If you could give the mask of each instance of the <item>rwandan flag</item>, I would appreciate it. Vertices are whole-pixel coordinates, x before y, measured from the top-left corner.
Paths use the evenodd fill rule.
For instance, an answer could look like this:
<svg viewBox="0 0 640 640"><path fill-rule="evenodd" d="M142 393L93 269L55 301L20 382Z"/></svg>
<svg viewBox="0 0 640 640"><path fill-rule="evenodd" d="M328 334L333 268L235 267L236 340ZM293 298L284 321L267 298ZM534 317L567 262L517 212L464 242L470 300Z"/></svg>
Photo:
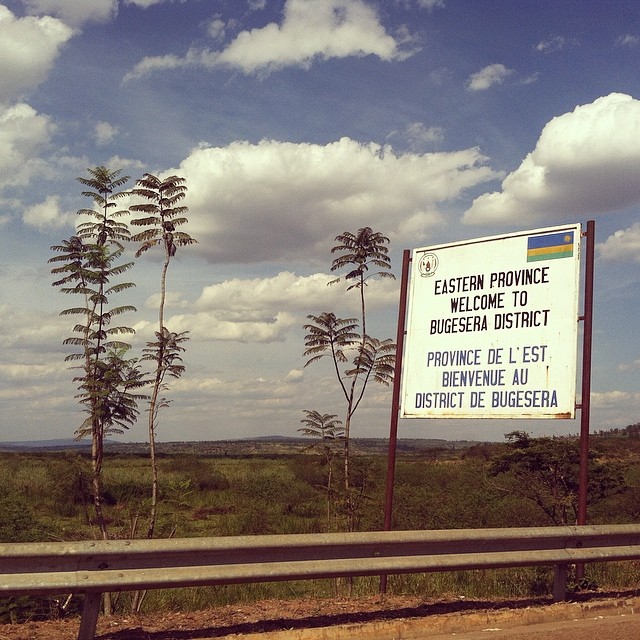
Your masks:
<svg viewBox="0 0 640 640"><path fill-rule="evenodd" d="M569 257L573 257L573 250L574 230L569 231L528 237L527 254L527 262L541 261L546 260Z"/></svg>

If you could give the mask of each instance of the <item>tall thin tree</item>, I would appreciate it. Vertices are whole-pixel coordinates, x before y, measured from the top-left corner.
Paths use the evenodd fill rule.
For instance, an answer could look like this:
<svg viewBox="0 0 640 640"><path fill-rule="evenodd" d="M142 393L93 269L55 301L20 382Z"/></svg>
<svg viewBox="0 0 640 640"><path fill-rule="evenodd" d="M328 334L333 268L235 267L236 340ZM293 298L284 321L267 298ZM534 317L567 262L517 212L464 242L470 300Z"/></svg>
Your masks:
<svg viewBox="0 0 640 640"><path fill-rule="evenodd" d="M355 234L347 231L335 237L337 243L331 250L332 254L340 254L332 261L331 272L347 268L347 273L331 281L330 285L338 282L343 278L350 283L346 290L358 289L360 294L360 302L361 310L360 317L362 329L362 344L367 333L366 321L365 288L370 278L377 276L383 278L395 279L394 274L390 272L391 264L388 247L389 238L379 232L375 232L369 227L359 228ZM371 267L380 269L370 273Z"/></svg>
<svg viewBox="0 0 640 640"><path fill-rule="evenodd" d="M144 215L131 221L132 225L147 228L131 237L132 241L141 243L136 253L136 257L155 247L162 247L164 254L160 285L160 300L158 312L158 329L155 333L156 340L148 342L143 359L155 362L154 378L148 411L148 431L152 476L151 505L147 536L153 538L157 519L158 499L158 471L155 441L159 409L168 405L169 401L160 398L160 392L167 389L165 379L167 375L177 378L184 372L179 353L185 350L180 344L187 340L187 332L173 333L166 328L164 318L166 298L166 283L169 264L178 247L197 243L190 235L176 229L189 221L184 216L189 208L180 204L186 196L187 190L184 178L173 175L163 179L149 173L145 173L131 193L144 201L131 206L130 211Z"/></svg>
<svg viewBox="0 0 640 640"><path fill-rule="evenodd" d="M344 425L344 482L349 530L354 526L354 505L351 494L350 469L350 442L352 418L363 398L369 382L374 381L388 386L393 378L395 358L395 345L391 339L379 340L368 335L365 288L371 277L396 278L390 271L391 264L387 245L390 239L367 226L354 233L346 231L335 238L338 243L330 252L339 254L332 262L331 270L348 269L347 273L332 280L329 284L334 284L344 279L349 283L347 290L358 289L360 297L360 318L339 319L333 313L325 312L317 316L306 316L312 322L303 326L307 331L304 356L309 358L305 367L323 357L330 357L342 392L346 402ZM352 355L352 367L348 364Z"/></svg>
<svg viewBox="0 0 640 640"><path fill-rule="evenodd" d="M117 423L120 427L134 423L136 412L136 394L132 391L140 386L134 380L137 371L135 363L123 357L130 345L116 338L121 335L133 333L133 329L126 326L112 326L112 320L123 313L136 310L132 305L111 306L111 297L133 287L133 283L112 283L113 279L130 269L133 263L116 264L124 251L120 241L128 238L128 226L116 219L127 212L116 210L118 200L127 195L119 190L130 178L121 175L121 170L112 171L102 166L87 170L90 177L79 177L78 181L89 189L81 193L93 200L94 208L78 210L78 215L89 216L93 220L78 224L77 235L51 249L59 253L48 261L60 264L52 269L52 273L63 276L53 284L66 294L75 294L82 297L84 305L64 310L61 315L80 315L84 320L73 327L75 335L65 340L64 344L80 347L81 351L67 356L68 361L82 360L83 364L76 367L81 372L73 378L79 385L78 400L84 406L88 416L76 433L80 437L90 433L92 440L92 481L96 518L102 537L109 538L102 507L103 497L101 476L104 451L104 437Z"/></svg>

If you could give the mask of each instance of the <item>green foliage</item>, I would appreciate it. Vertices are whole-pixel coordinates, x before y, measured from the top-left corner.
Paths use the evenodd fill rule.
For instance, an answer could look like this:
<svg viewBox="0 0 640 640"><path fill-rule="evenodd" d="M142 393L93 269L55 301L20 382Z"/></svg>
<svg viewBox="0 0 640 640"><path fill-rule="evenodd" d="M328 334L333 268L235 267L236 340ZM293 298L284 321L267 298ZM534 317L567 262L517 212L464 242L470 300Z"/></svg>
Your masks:
<svg viewBox="0 0 640 640"><path fill-rule="evenodd" d="M126 210L115 210L118 201L128 194L119 190L128 180L129 176L121 176L121 170L111 171L102 165L88 170L88 177L78 177L78 181L89 189L81 193L93 201L94 208L80 209L78 214L91 220L78 224L76 235L51 249L59 253L48 261L57 265L52 268L52 273L62 277L53 283L62 293L79 296L81 305L65 309L60 315L79 316L80 320L73 328L74 335L64 340L63 344L78 347L78 351L67 356L66 360L82 363L72 367L78 372L74 379L78 384L77 398L88 416L76 431L79 438L90 435L92 440L92 490L94 509L102 537L107 538L106 522L102 509L103 495L101 481L104 441L105 436L110 433L120 433L134 423L138 415L137 401L143 397L136 391L146 384L136 360L125 357L130 345L120 339L122 335L135 333L131 327L111 324L115 318L136 308L131 305L112 306L111 297L133 287L133 283L112 282L132 267L132 262L117 264L124 250L121 241L129 239L128 225L116 219L126 214Z"/></svg>
<svg viewBox="0 0 640 640"><path fill-rule="evenodd" d="M263 455L225 456L222 451L217 455L162 454L159 458L162 475L157 535L204 536L301 533L326 531L326 466L315 464L323 457L312 448L304 452L270 458ZM533 501L503 488L490 473L492 466L513 451L512 443L490 445L495 455L489 460L466 449L441 451L438 456L414 449L400 455L396 467L394 529L538 526L549 524L547 515ZM5 539L36 540L93 538L95 523L86 521L81 507L88 488L89 459L79 454L0 454L0 530ZM460 596L481 598L549 595L553 581L553 569L545 567L481 571L470 571L389 577L390 593L420 594L424 597ZM104 509L112 538L129 537L148 508L147 490L151 471L143 455L109 455L104 475L105 500ZM177 610L266 597L324 597L332 594L332 581L307 582L150 592L143 605L148 611L170 606ZM356 529L365 531L381 529L386 460L384 455L362 453L359 447L352 458L352 493ZM640 488L640 457L636 456L623 470L625 484L617 493L605 492L595 496L588 509L591 523L637 522ZM629 562L586 566L585 584L607 589L637 584L639 567ZM378 582L373 577L353 580L353 595L377 594ZM340 468L336 470L334 499L339 504L346 501ZM31 615L33 602L9 603L20 618ZM117 601L119 610L129 610L130 598ZM345 527L344 509L332 530ZM604 457L598 461L607 467L616 461ZM594 437L594 450L600 447L600 440Z"/></svg>
<svg viewBox="0 0 640 640"><path fill-rule="evenodd" d="M336 414L322 414L315 410L304 410L306 417L300 420L304 427L298 429L298 432L310 437L319 438L323 441L334 441L344 437L344 431L341 420L338 420Z"/></svg>
<svg viewBox="0 0 640 640"><path fill-rule="evenodd" d="M178 247L197 243L186 232L175 230L188 222L184 216L189 208L179 204L186 196L187 189L185 179L174 175L162 180L153 174L145 173L131 193L144 201L129 208L131 212L145 215L131 221L132 226L147 227L131 238L135 242L141 242L135 257L156 246L162 246L164 250L164 261L161 272L160 291L160 301L158 313L158 329L155 333L156 340L148 342L142 360L153 362L154 368L151 394L149 399L148 420L149 455L152 472L150 504L147 538L153 538L158 514L158 466L155 450L155 441L159 410L169 406L170 401L160 397L161 392L168 391L168 386L165 381L167 377L180 378L184 370L180 354L185 349L180 345L188 339L187 332L176 333L168 330L164 322L164 310L166 295L166 282L168 266Z"/></svg>
<svg viewBox="0 0 640 640"><path fill-rule="evenodd" d="M494 459L489 470L489 475L495 479L495 487L537 505L547 518L549 524L564 525L575 522L578 510L578 486L580 454L579 444L575 439L559 438L532 438L521 430L507 434L508 449ZM588 482L588 499L592 504L620 492L624 485L622 470L611 462L601 462L593 449L589 455Z"/></svg>
<svg viewBox="0 0 640 640"><path fill-rule="evenodd" d="M0 496L0 542L34 542L46 540L50 534L50 532L44 523L40 521L29 507L25 506L24 501L15 495L5 494Z"/></svg>
<svg viewBox="0 0 640 640"><path fill-rule="evenodd" d="M188 233L176 231L176 228L187 223L188 219L182 216L188 212L188 207L177 204L186 197L187 188L185 184L186 179L176 176L171 176L163 180L152 174L146 172L142 179L136 180L136 187L131 191L132 195L142 198L144 202L130 206L130 211L137 213L143 213L144 217L132 220L131 225L148 228L133 236L132 241L142 243L137 252L136 257L156 246L163 246L167 257L175 255L177 246L186 246L197 242Z"/></svg>
<svg viewBox="0 0 640 640"><path fill-rule="evenodd" d="M198 492L221 491L229 489L231 484L227 476L218 469L210 461L191 453L190 455L181 455L171 456L162 466L164 473L178 473L186 475Z"/></svg>
<svg viewBox="0 0 640 640"><path fill-rule="evenodd" d="M331 271L346 269L346 273L328 283L333 284L343 279L348 283L347 290L358 289L360 298L360 318L339 318L332 312L324 312L319 315L308 315L307 319L312 321L303 327L306 331L304 356L307 360L305 367L326 357L330 359L335 374L346 403L343 433L343 465L344 501L347 529L352 531L360 514L356 513L356 504L361 502L364 495L360 489L351 486L350 453L351 421L365 394L369 382L373 381L387 386L393 381L396 345L389 339L380 340L370 335L367 329L367 320L365 288L369 279L375 276L390 278L396 278L390 271L391 266L387 245L390 239L368 227L362 227L355 234L347 231L335 237L337 243L330 252L337 255L332 262Z"/></svg>
<svg viewBox="0 0 640 640"><path fill-rule="evenodd" d="M374 232L370 227L359 228L355 234L347 231L339 235L334 239L339 243L330 250L332 254L336 253L340 254L332 261L331 272L345 268L349 271L343 276L346 281L354 281L347 289L356 288L363 289L367 280L374 276L390 278L396 278L390 271L391 265L387 245L390 239L378 232ZM369 273L370 266L381 269L374 273ZM338 282L339 278L331 282Z"/></svg>
<svg viewBox="0 0 640 640"><path fill-rule="evenodd" d="M129 195L126 191L117 191L128 182L130 177L121 175L122 169L111 170L103 166L87 169L89 177L77 177L78 182L90 189L86 191L82 191L82 195L92 199L96 209L80 209L77 214L94 219L78 225L78 236L82 239L95 239L98 246L103 246L109 241L121 247L120 240L127 241L130 235L128 226L116 219L127 214L127 210L112 211L117 205L117 201Z"/></svg>

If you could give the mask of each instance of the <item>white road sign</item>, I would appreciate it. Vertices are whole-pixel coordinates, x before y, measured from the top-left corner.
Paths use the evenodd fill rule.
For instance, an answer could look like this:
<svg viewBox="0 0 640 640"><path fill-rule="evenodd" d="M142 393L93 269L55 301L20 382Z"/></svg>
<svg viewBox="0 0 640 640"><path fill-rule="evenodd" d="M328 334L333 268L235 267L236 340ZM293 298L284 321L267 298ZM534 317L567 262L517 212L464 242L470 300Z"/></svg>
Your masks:
<svg viewBox="0 0 640 640"><path fill-rule="evenodd" d="M405 347L402 376L401 414L402 418L574 418L576 377L580 239L582 227L572 224L413 250L411 265Z"/></svg>

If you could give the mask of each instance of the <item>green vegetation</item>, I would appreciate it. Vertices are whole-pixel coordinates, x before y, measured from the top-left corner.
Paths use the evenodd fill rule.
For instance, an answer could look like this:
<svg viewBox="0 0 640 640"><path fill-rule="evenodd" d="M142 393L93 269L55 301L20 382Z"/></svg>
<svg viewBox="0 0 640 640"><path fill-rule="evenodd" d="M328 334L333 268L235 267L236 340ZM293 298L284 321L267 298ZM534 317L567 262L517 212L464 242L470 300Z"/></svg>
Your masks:
<svg viewBox="0 0 640 640"><path fill-rule="evenodd" d="M77 235L51 248L58 253L48 261L55 264L51 273L61 278L53 283L62 293L72 296L77 306L65 309L60 315L80 318L73 328L74 335L65 339L62 344L75 347L79 350L68 355L64 360L79 363L72 367L78 372L73 379L78 385L77 397L87 417L76 431L78 437L90 436L92 444L92 492L95 514L102 538L108 538L107 526L103 511L102 467L104 438L110 434L121 433L137 420L137 395L134 391L144 385L137 360L125 357L131 346L120 339L122 335L133 334L134 330L127 326L113 326L112 321L121 315L136 310L132 305L113 306L112 297L136 286L132 283L114 283L113 280L132 268L133 262L117 264L124 251L123 242L129 238L128 226L117 219L127 212L123 210L113 211L119 200L127 194L117 190L129 180L128 176L120 176L121 170L113 171L101 166L89 170L89 178L81 177L77 180L89 189L82 194L91 199L95 209L82 209L77 213L91 220L78 224Z"/></svg>
<svg viewBox="0 0 640 640"><path fill-rule="evenodd" d="M391 265L388 246L389 238L369 227L362 227L355 234L347 231L335 237L337 243L330 252L337 255L332 262L331 271L348 270L345 274L334 279L327 284L334 284L344 280L348 285L346 290L359 290L360 318L339 318L332 312L323 312L317 316L308 314L309 323L302 326L306 330L304 358L308 358L305 367L324 358L329 359L346 404L342 431L343 455L344 512L346 519L346 530L355 531L357 503L360 497L358 488L352 485L351 458L350 448L352 419L363 399L370 381L389 386L394 376L396 346L390 338L381 340L368 333L365 288L372 277L396 279L390 271Z"/></svg>
<svg viewBox="0 0 640 640"><path fill-rule="evenodd" d="M187 332L176 333L168 330L164 322L167 274L169 265L179 246L187 246L197 242L188 234L175 228L186 224L188 207L178 205L187 195L186 179L174 175L162 180L153 174L145 173L142 179L137 180L136 188L130 193L143 199L144 203L131 205L130 211L145 216L131 221L132 226L147 227L143 231L131 237L132 242L142 242L136 253L136 258L155 246L163 247L164 255L160 283L160 300L158 312L158 329L155 333L156 341L148 341L142 360L152 362L155 366L152 389L149 402L148 416L149 455L152 474L151 489L151 501L146 538L154 538L158 504L158 469L155 446L159 409L168 406L170 401L160 397L160 393L168 390L167 377L180 378L185 370L180 355L185 349L180 345L188 339Z"/></svg>
<svg viewBox="0 0 640 640"><path fill-rule="evenodd" d="M197 454L189 443L158 444L159 494L157 536L221 536L326 532L327 528L327 486L343 500L342 468L329 466L323 440L315 448L301 440L210 443ZM409 441L400 442L396 474L394 521L395 529L429 529L540 526L555 524L559 513L570 522L575 500L576 438L533 438L516 431L503 443L429 446ZM91 455L75 452L0 452L0 536L3 542L90 539L100 533L91 504ZM632 428L627 432L592 435L593 483L588 517L591 523L635 523L640 513L640 437ZM463 596L468 598L521 597L550 594L553 576L551 567L494 571L390 576L388 586L391 593L436 597ZM137 452L130 444L128 452L106 449L103 474L104 514L112 538L129 538L149 510L151 472L144 445ZM149 592L142 610L190 609L271 597L330 597L340 585L332 580L158 591ZM359 530L381 529L386 460L379 441L353 441L350 490L354 492L354 527ZM640 572L636 562L586 566L588 582L606 590L636 586ZM375 578L354 579L350 592L355 596L376 593L379 584ZM113 603L115 610L130 611L130 595L120 595ZM544 483L547 474L559 480L557 486ZM332 417L311 415L326 425ZM558 503L567 508L561 511L550 508ZM556 464L561 450L562 465Z"/></svg>

